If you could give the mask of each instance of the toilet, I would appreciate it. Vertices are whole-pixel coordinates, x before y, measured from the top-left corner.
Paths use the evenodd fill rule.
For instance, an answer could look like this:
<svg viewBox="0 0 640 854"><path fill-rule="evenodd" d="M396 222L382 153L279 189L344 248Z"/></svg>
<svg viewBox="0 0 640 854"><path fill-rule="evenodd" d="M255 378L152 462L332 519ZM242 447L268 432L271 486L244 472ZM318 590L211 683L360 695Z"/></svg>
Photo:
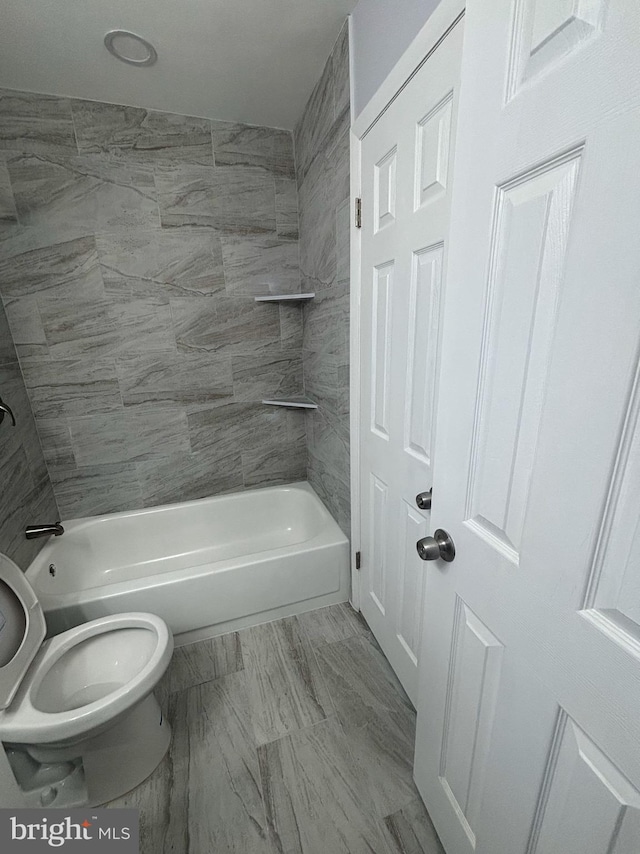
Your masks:
<svg viewBox="0 0 640 854"><path fill-rule="evenodd" d="M127 793L150 775L164 757L172 734L153 692L172 658L173 636L162 618L146 613L116 614L87 622L45 641L46 627L44 614L36 595L22 571L7 557L0 554L0 775L0 807L61 807L98 806Z"/></svg>

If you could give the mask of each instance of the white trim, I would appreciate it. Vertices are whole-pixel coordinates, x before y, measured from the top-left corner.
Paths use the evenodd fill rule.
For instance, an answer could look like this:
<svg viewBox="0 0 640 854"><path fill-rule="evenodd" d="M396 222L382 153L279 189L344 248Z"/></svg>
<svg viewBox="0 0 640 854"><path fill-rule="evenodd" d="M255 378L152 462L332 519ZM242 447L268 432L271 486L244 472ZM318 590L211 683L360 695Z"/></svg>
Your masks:
<svg viewBox="0 0 640 854"><path fill-rule="evenodd" d="M362 284L361 277L361 231L355 228L355 199L361 197L361 141L373 124L407 83L455 22L464 14L466 0L442 0L431 16L352 125L350 151L351 176L350 305L350 386L351 476L351 603L357 611L361 603L360 574L355 568L355 553L361 549L360 433L361 429L360 396L361 367L360 360L360 332ZM349 16L349 28L351 104L354 104L354 78L352 16Z"/></svg>
<svg viewBox="0 0 640 854"><path fill-rule="evenodd" d="M358 139L362 139L368 130L422 64L427 56L442 38L452 25L464 12L466 4L465 0L442 0L425 24L353 123L352 128L353 132Z"/></svg>

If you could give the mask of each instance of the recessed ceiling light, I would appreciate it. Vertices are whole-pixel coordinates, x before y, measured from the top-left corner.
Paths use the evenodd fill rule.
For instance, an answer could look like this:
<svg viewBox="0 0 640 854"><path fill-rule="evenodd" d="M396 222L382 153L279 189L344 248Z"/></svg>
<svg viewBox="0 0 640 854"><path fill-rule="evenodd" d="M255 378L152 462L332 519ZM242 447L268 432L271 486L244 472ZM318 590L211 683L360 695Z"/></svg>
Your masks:
<svg viewBox="0 0 640 854"><path fill-rule="evenodd" d="M105 35L104 43L108 51L117 58L126 63L139 66L148 66L154 64L157 59L157 53L153 45L143 38L131 32L123 30L112 30Z"/></svg>

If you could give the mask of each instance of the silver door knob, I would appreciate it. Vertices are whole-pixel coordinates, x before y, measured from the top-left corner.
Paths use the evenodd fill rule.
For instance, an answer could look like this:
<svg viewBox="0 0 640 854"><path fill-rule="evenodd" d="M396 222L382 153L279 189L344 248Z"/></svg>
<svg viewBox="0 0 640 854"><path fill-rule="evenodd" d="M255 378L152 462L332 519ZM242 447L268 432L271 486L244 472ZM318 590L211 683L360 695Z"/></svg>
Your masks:
<svg viewBox="0 0 640 854"><path fill-rule="evenodd" d="M432 489L421 493L416 496L416 504L419 509L424 510L430 510L432 502Z"/></svg>
<svg viewBox="0 0 640 854"><path fill-rule="evenodd" d="M442 529L437 529L432 537L425 537L419 540L416 545L419 557L423 560L428 561L441 559L447 562L453 561L455 557L455 547L452 539L448 533Z"/></svg>

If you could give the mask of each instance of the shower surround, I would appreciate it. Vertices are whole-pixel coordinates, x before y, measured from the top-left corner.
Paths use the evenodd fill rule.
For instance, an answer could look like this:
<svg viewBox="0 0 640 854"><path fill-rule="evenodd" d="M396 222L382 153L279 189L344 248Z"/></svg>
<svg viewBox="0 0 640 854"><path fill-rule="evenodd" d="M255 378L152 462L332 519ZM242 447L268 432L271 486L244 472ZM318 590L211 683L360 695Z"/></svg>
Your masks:
<svg viewBox="0 0 640 854"><path fill-rule="evenodd" d="M288 132L59 97L0 90L0 291L22 369L53 488L63 519L126 510L307 478L307 462L304 414L261 406L261 398L301 393L303 388L302 315L300 307L255 304L255 294L300 291L297 199L292 137ZM36 474L46 484L43 464Z"/></svg>
<svg viewBox="0 0 640 854"><path fill-rule="evenodd" d="M304 291L315 291L316 297L304 310L303 363L305 391L320 405L318 411L307 417L308 479L347 535L350 530L349 381L350 171L350 96L348 27L346 23L294 133L300 221L300 264Z"/></svg>

